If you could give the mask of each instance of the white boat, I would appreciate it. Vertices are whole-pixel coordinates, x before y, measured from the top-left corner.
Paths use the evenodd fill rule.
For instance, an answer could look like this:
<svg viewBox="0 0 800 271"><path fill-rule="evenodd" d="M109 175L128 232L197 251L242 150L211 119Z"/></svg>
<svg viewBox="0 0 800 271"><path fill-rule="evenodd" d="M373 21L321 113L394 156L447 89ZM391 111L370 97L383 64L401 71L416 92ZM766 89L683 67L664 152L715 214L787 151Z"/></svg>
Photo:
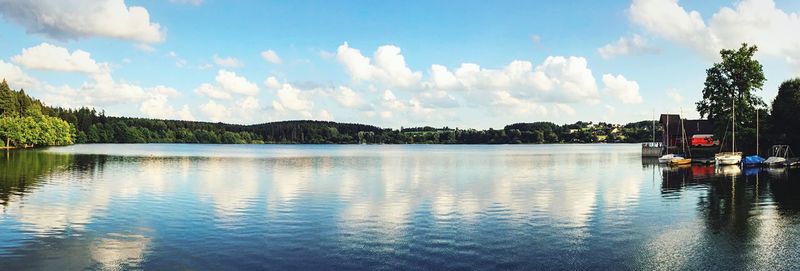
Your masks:
<svg viewBox="0 0 800 271"><path fill-rule="evenodd" d="M764 162L765 165L769 167L781 167L786 165L786 158L782 157L779 157L774 156L767 158Z"/></svg>
<svg viewBox="0 0 800 271"><path fill-rule="evenodd" d="M764 162L765 165L769 167L782 167L787 165L788 157L790 156L791 150L788 145L773 145L770 152L770 156Z"/></svg>
<svg viewBox="0 0 800 271"><path fill-rule="evenodd" d="M665 164L670 162L674 160L675 159L682 159L683 157L678 155L672 154L666 154L658 158L659 163Z"/></svg>
<svg viewBox="0 0 800 271"><path fill-rule="evenodd" d="M737 165L741 163L742 157L742 153L740 152L724 152L720 153L715 154L715 160L717 165Z"/></svg>
<svg viewBox="0 0 800 271"><path fill-rule="evenodd" d="M731 111L732 119L732 143L731 152L723 152L715 154L715 161L717 165L737 165L741 163L742 159L742 152L736 152L735 145L736 134L735 131L736 125L735 120L735 97L732 103L732 113Z"/></svg>

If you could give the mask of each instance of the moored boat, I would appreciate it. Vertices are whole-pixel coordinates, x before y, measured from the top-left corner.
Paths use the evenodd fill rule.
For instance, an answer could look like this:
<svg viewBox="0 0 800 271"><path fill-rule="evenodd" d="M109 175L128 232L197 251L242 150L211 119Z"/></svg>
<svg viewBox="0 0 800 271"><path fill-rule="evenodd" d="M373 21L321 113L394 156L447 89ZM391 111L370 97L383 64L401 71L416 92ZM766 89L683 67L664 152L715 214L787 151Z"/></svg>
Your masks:
<svg viewBox="0 0 800 271"><path fill-rule="evenodd" d="M743 158L742 163L743 166L750 167L758 167L764 165L765 159L757 155L751 155Z"/></svg>
<svg viewBox="0 0 800 271"><path fill-rule="evenodd" d="M673 158L669 163L669 164L674 166L683 165L689 165L692 163L692 159L691 158L687 158L677 157L678 158Z"/></svg>
<svg viewBox="0 0 800 271"><path fill-rule="evenodd" d="M773 156L768 158L764 161L764 165L768 166L769 167L781 167L785 166L787 161L786 158Z"/></svg>
<svg viewBox="0 0 800 271"><path fill-rule="evenodd" d="M766 166L773 167L783 167L788 165L788 159L790 156L791 150L788 145L773 145L770 152L770 157L767 158L764 163Z"/></svg>
<svg viewBox="0 0 800 271"><path fill-rule="evenodd" d="M659 163L660 163L664 164L669 163L674 159L678 158L682 158L683 157L675 154L666 154L658 158Z"/></svg>
<svg viewBox="0 0 800 271"><path fill-rule="evenodd" d="M731 152L722 152L715 154L715 161L717 165L737 165L741 163L742 159L742 152L736 152L736 129L735 106L735 99L734 97L732 104L731 118L732 130L732 139Z"/></svg>
<svg viewBox="0 0 800 271"><path fill-rule="evenodd" d="M715 158L716 164L721 165L738 165L742 160L742 153L740 152L723 152L721 153L716 153Z"/></svg>

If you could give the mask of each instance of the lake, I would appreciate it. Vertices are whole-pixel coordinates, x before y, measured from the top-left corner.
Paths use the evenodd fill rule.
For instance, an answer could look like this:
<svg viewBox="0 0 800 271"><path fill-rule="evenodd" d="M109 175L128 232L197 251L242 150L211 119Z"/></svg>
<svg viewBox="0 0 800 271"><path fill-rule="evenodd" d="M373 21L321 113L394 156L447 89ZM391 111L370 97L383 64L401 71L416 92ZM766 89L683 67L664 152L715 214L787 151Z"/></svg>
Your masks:
<svg viewBox="0 0 800 271"><path fill-rule="evenodd" d="M484 269L800 269L800 170L787 169L764 170L706 166L671 168L641 160L639 144L553 145L265 145L97 144L0 153L0 270L146 269L159 270L326 270L400 269L421 270Z"/></svg>

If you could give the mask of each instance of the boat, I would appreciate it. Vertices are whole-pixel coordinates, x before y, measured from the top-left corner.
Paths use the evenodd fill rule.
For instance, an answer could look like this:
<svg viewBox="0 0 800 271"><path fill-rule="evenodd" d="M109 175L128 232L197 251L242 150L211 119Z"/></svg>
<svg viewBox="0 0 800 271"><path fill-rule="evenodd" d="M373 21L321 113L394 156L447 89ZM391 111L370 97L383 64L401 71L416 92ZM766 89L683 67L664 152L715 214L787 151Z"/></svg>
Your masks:
<svg viewBox="0 0 800 271"><path fill-rule="evenodd" d="M684 151L688 151L690 157L677 157L670 160L669 164L673 166L685 165L689 165L692 163L691 154L691 149L687 149L686 142L688 138L686 135L686 133L683 120L682 111L681 109L681 133L682 139L681 137L682 149Z"/></svg>
<svg viewBox="0 0 800 271"><path fill-rule="evenodd" d="M715 160L716 164L721 165L737 165L741 163L742 159L742 152L721 152L723 153L719 153L715 154Z"/></svg>
<svg viewBox="0 0 800 271"><path fill-rule="evenodd" d="M765 165L769 167L780 167L787 166L789 157L791 152L790 146L786 145L773 145L770 151L770 155L764 162Z"/></svg>
<svg viewBox="0 0 800 271"><path fill-rule="evenodd" d="M731 152L722 152L715 154L715 161L717 165L737 165L741 163L742 157L742 152L735 152L735 126L736 128L735 119L735 97L733 97L732 106L732 145Z"/></svg>
<svg viewBox="0 0 800 271"><path fill-rule="evenodd" d="M756 114L756 153L757 154L744 157L742 161L742 165L745 167L759 167L763 165L765 161L765 159L760 156L759 155L759 125L758 116L759 112L757 109Z"/></svg>
<svg viewBox="0 0 800 271"><path fill-rule="evenodd" d="M677 166L682 165L689 165L692 163L692 159L691 158L687 158L677 157L669 161L669 165Z"/></svg>
<svg viewBox="0 0 800 271"><path fill-rule="evenodd" d="M682 158L682 156L675 154L666 154L658 158L659 163L664 164L670 163L673 159L680 158Z"/></svg>
<svg viewBox="0 0 800 271"><path fill-rule="evenodd" d="M769 167L782 167L786 165L786 158L782 157L777 157L773 156L768 158L764 161L764 165L768 166Z"/></svg>
<svg viewBox="0 0 800 271"><path fill-rule="evenodd" d="M748 167L759 167L763 165L766 160L763 158L757 155L751 155L743 158L742 163L743 166Z"/></svg>

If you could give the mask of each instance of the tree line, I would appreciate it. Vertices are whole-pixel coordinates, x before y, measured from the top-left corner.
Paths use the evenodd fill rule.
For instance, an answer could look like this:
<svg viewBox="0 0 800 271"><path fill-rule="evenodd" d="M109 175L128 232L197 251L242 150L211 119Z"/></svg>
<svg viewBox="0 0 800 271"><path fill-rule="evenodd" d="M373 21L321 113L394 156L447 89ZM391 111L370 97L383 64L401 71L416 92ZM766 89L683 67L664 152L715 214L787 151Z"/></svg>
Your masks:
<svg viewBox="0 0 800 271"><path fill-rule="evenodd" d="M105 116L105 112L86 107L74 109L46 106L40 101L29 96L22 90L11 90L3 80L0 93L0 138L5 139L4 145L19 147L60 145L76 143L187 143L232 144L291 143L302 144L511 144L625 142L643 142L652 140L653 129L651 121L645 121L620 125L605 123L580 122L562 125L546 122L519 123L508 125L501 129L489 129L485 130L471 129L420 127L389 129L370 125L306 120L276 122L252 125L242 125L219 123Z"/></svg>
<svg viewBox="0 0 800 271"><path fill-rule="evenodd" d="M74 127L67 122L57 117L46 115L43 112L44 106L40 101L33 99L24 93L24 90L16 91L12 90L4 79L0 84L0 142L0 147L22 147L64 145L73 144Z"/></svg>

